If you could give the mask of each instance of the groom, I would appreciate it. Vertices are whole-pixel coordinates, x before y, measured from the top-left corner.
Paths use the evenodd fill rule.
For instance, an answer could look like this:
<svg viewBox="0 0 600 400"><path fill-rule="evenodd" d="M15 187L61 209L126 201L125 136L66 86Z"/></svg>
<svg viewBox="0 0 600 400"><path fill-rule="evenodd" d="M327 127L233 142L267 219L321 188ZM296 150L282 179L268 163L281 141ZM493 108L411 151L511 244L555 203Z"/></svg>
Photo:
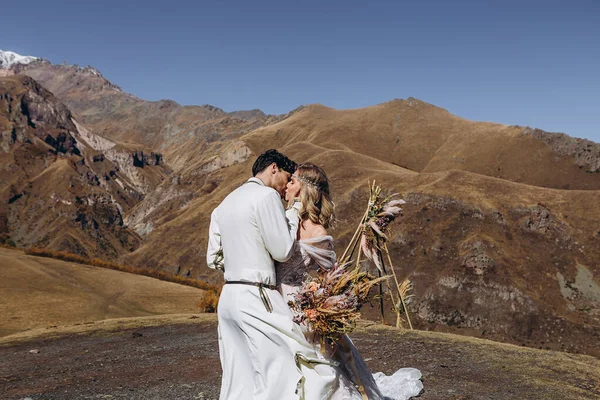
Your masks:
<svg viewBox="0 0 600 400"><path fill-rule="evenodd" d="M274 261L286 261L293 252L299 221L300 201L284 211L281 201L287 184L297 165L278 151L271 149L259 155L252 168L253 177L226 197L211 215L207 259L209 267L223 270L226 283L221 294L218 307L219 350L223 372L220 400L248 399L281 400L304 398L311 400L328 399L336 379L335 371L306 340L299 327L293 323L291 311L276 287Z"/></svg>

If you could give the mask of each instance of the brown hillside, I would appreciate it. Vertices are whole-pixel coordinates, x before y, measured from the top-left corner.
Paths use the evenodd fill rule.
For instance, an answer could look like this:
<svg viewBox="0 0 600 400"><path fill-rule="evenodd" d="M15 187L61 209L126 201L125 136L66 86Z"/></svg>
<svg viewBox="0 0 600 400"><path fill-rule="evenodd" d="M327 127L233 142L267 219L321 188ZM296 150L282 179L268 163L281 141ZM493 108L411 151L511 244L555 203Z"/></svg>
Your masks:
<svg viewBox="0 0 600 400"><path fill-rule="evenodd" d="M163 166L144 159L141 151L128 149L94 135L76 122L68 109L49 92L28 76L21 75L0 78L0 129L2 136L0 151L0 166L5 173L0 184L0 218L6 220L1 234L10 236L21 246L35 245L74 252L83 255L113 258L138 246L140 239L136 233L127 229L123 222L123 214L164 179L168 172ZM141 164L134 166L136 157Z"/></svg>
<svg viewBox="0 0 600 400"><path fill-rule="evenodd" d="M473 122L455 116L442 109L416 99L398 100L362 109L350 110L336 110L318 105L308 106L283 121L260 129L243 138L261 148L266 143L274 147L281 147L299 142L308 142L327 149L349 150L418 172L435 172L451 170L461 170L532 185L564 189L600 189L600 145L588 141L526 128L482 122Z"/></svg>
<svg viewBox="0 0 600 400"><path fill-rule="evenodd" d="M125 92L107 80L95 68L66 65L52 65L45 60L17 67L18 71L31 76L52 92L72 110L79 120L97 134L114 141L142 145L159 151L165 155L171 167L178 169L195 160L198 153L206 151L211 143L246 133L280 118L266 115L259 110L243 111L228 113L214 106L182 106L171 100L145 101Z"/></svg>
<svg viewBox="0 0 600 400"><path fill-rule="evenodd" d="M598 337L600 288L596 282L600 273L600 210L595 206L600 200L599 191L570 191L542 188L460 171L417 173L350 151L325 149L303 142L279 147L296 160L311 161L324 167L331 179L339 216L339 226L332 232L338 240L338 249L343 249L365 207L367 179L376 179L391 191L400 193L407 202L404 216L396 228L396 237L390 246L399 275L413 279L415 299L409 307L416 319L418 328L451 331L521 344L597 354L593 344ZM174 273L174 265L182 265L194 276L216 280L221 279L204 266L207 231L210 212L224 196L247 178L251 165L249 161L209 173L207 180L215 183L214 191L195 200L172 219L154 230L139 249L126 257L126 261L141 265L158 265ZM256 140L257 132L248 141Z"/></svg>
<svg viewBox="0 0 600 400"><path fill-rule="evenodd" d="M197 311L197 303L202 293L202 290L137 275L51 259L30 256L18 251L0 248L0 305L4 311L0 315L0 337L33 329L85 323L113 318L134 317Z"/></svg>

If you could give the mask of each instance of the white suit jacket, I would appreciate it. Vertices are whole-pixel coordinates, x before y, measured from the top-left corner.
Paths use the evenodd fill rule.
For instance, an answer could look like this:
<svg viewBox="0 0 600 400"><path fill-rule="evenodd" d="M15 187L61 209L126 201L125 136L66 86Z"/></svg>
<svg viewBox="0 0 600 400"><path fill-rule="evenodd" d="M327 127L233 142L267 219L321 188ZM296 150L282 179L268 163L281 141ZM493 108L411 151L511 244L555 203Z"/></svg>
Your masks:
<svg viewBox="0 0 600 400"><path fill-rule="evenodd" d="M241 281L258 282L272 285L276 284L275 275L274 260L282 262L287 260L292 254L299 224L298 212L294 209L284 210L279 193L266 185L259 178L250 178L247 182L229 194L211 214L207 255L207 262L210 268L215 268L214 262L222 248L224 267L224 277L226 281Z"/></svg>

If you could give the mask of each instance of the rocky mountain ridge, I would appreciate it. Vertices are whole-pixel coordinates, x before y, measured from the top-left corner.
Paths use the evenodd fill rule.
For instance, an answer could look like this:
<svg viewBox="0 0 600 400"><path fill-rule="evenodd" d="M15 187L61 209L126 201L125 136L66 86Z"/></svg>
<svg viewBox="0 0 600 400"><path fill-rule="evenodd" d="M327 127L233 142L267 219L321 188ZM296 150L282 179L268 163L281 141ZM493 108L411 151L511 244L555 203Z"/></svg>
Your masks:
<svg viewBox="0 0 600 400"><path fill-rule="evenodd" d="M114 258L137 247L140 242L140 237L123 225L123 214L140 200L169 174L169 170L160 165L160 154L148 157L138 150L133 151L94 135L77 123L69 109L30 77L17 75L0 79L0 163L5 175L0 186L0 214L7 222L2 233L23 246L42 246L93 256ZM145 165L156 166L144 172L139 171Z"/></svg>

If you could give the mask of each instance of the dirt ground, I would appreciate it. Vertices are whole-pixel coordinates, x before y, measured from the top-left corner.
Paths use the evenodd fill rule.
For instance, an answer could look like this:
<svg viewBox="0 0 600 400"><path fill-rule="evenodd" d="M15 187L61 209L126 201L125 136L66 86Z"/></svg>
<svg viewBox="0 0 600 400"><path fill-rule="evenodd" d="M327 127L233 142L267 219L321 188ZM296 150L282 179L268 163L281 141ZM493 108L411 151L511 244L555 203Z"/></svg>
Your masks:
<svg viewBox="0 0 600 400"><path fill-rule="evenodd" d="M0 399L218 399L221 372L217 346L216 315L178 315L102 321L64 328L41 329L0 339ZM374 324L361 326L351 336L372 370L389 374L402 367L416 367L423 373L424 391L419 398L424 400L443 399L600 399L600 360L589 356L530 349L483 340L446 334L417 331L399 331L393 328Z"/></svg>

